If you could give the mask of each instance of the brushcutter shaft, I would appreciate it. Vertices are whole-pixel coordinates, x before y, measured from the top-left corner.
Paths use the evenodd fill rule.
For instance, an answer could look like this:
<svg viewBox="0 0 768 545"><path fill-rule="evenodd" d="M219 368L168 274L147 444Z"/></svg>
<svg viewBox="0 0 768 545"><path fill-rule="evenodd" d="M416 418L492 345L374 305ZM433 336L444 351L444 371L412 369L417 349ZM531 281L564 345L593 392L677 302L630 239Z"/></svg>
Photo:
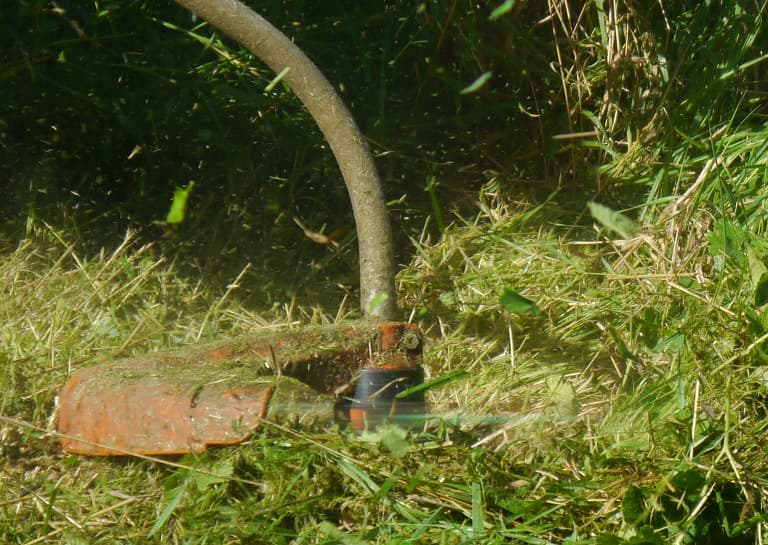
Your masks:
<svg viewBox="0 0 768 545"><path fill-rule="evenodd" d="M181 5L187 8L248 49L277 73L284 74L282 80L288 83L312 116L332 149L344 178L354 213L358 238L360 269L361 309L363 316L381 320L397 320L393 240L389 218L378 172L365 139L338 93L313 62L285 35L255 12L237 0L175 0Z"/></svg>

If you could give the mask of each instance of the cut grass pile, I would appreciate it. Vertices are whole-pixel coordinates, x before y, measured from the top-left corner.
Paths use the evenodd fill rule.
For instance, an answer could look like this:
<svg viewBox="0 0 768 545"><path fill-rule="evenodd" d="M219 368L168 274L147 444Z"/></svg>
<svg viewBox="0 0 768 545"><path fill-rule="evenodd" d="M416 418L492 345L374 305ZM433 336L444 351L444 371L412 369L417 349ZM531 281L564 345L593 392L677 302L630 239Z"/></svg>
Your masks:
<svg viewBox="0 0 768 545"><path fill-rule="evenodd" d="M508 201L489 188L482 193L478 217L449 228L440 242L416 241L416 257L398 278L403 307L428 335L425 363L430 378L463 369L466 373L431 392L431 411L442 416L420 434L391 429L361 436L333 429L292 429L269 422L246 444L171 461L96 459L62 455L51 431L56 393L71 370L111 357L193 343L199 340L349 317L343 309L333 316L288 305L259 314L237 304L237 280L217 295L182 277L149 247L136 247L130 234L119 248L85 259L68 236L45 228L0 261L0 357L3 361L0 490L0 540L4 543L509 543L747 543L762 540L766 458L762 444L766 394L763 248L754 226L719 216L685 198L646 210L646 222L626 238L615 238L616 217L603 217L599 231L564 225L556 196L538 208ZM538 311L511 313L501 296L512 291L532 301Z"/></svg>

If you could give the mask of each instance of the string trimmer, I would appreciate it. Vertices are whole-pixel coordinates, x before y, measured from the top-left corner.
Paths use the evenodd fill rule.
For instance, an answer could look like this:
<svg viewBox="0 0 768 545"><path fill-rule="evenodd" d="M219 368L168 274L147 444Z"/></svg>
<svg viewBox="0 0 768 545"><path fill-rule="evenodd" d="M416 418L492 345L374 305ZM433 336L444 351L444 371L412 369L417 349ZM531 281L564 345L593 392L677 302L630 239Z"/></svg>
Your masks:
<svg viewBox="0 0 768 545"><path fill-rule="evenodd" d="M329 399L338 419L359 430L391 418L423 413L423 392L413 387L424 381L421 365L422 337L414 326L393 321L397 316L392 235L380 181L366 142L336 91L307 56L286 36L238 0L176 0L250 50L290 85L317 123L335 155L349 193L358 233L362 321L357 323L308 328L275 334L262 334L169 352L119 360L80 370L70 378L59 397L57 425L66 452L95 455L148 454L179 454L204 450L208 445L240 443L251 435L261 420L293 406L291 418L302 419L313 411L297 412L295 408L328 406Z"/></svg>

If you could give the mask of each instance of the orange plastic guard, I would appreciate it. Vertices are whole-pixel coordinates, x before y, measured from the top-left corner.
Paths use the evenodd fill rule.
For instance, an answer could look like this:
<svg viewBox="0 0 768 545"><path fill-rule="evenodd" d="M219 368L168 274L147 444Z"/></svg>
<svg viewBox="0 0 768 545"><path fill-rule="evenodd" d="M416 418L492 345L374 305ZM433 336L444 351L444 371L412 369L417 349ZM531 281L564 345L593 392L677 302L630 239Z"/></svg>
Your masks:
<svg viewBox="0 0 768 545"><path fill-rule="evenodd" d="M274 334L261 334L205 346L120 360L94 366L74 373L59 395L57 426L65 452L92 455L123 455L133 453L152 455L180 454L205 450L210 445L236 444L248 438L268 411L275 392L281 389L276 375L296 378L311 388L319 399L341 392L353 382L360 367L380 365L411 366L420 364L422 340L415 326L395 323L363 324L303 328Z"/></svg>

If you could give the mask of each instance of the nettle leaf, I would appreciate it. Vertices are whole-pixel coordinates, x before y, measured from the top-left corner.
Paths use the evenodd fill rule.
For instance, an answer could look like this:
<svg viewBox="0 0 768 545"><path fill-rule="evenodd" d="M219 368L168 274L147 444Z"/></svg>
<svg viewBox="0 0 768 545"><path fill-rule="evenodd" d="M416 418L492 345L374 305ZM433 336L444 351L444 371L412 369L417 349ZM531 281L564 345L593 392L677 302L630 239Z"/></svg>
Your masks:
<svg viewBox="0 0 768 545"><path fill-rule="evenodd" d="M510 288L506 287L500 299L500 303L504 309L511 313L521 315L532 315L537 316L541 314L541 311L535 302L521 295Z"/></svg>
<svg viewBox="0 0 768 545"><path fill-rule="evenodd" d="M384 447L395 457L402 457L409 451L411 444L407 438L407 431L396 425L381 425L375 432L367 431L362 432L361 439L368 442L378 444Z"/></svg>
<svg viewBox="0 0 768 545"><path fill-rule="evenodd" d="M457 303L457 298L455 292L451 291L446 291L448 292L443 292L438 296L438 300L443 304L448 307L454 307Z"/></svg>
<svg viewBox="0 0 768 545"><path fill-rule="evenodd" d="M194 181L190 181L186 187L176 187L174 193L173 200L165 222L171 224L177 224L184 221L188 199L195 184Z"/></svg>
<svg viewBox="0 0 768 545"><path fill-rule="evenodd" d="M622 515L626 523L633 525L636 524L645 518L645 498L641 489L634 485L629 485L624 494L621 507Z"/></svg>
<svg viewBox="0 0 768 545"><path fill-rule="evenodd" d="M679 332L666 337L658 340L658 341L652 349L655 353L662 353L666 352L677 353L685 346L686 338L685 334Z"/></svg>
<svg viewBox="0 0 768 545"><path fill-rule="evenodd" d="M725 258L732 260L738 266L744 266L745 248L748 248L749 238L741 227L723 218L715 223L707 236L708 242L708 251L715 259L716 267L719 259L721 264Z"/></svg>
<svg viewBox="0 0 768 545"><path fill-rule="evenodd" d="M571 420L577 418L580 408L580 404L577 398L575 387L561 377L550 376L546 379L545 383L548 390L549 398L557 414L561 417Z"/></svg>
<svg viewBox="0 0 768 545"><path fill-rule="evenodd" d="M605 228L617 234L623 238L627 239L631 238L638 229L637 225L633 221L623 214L598 203L590 201L587 205L593 218Z"/></svg>
<svg viewBox="0 0 768 545"><path fill-rule="evenodd" d="M194 473L194 479L197 489L202 492L210 489L213 485L225 482L234 475L234 466L232 458L226 458L217 461L205 468L211 473Z"/></svg>
<svg viewBox="0 0 768 545"><path fill-rule="evenodd" d="M689 500L696 501L695 499L691 499L690 495L701 491L702 487L706 481L706 479L698 469L685 469L680 471L679 471L672 477L671 482L672 486L679 491L684 491L689 493Z"/></svg>
<svg viewBox="0 0 768 545"><path fill-rule="evenodd" d="M407 432L402 428L392 425L394 426L382 426L379 431L380 443L396 457L404 456L410 448L410 443L407 439Z"/></svg>

